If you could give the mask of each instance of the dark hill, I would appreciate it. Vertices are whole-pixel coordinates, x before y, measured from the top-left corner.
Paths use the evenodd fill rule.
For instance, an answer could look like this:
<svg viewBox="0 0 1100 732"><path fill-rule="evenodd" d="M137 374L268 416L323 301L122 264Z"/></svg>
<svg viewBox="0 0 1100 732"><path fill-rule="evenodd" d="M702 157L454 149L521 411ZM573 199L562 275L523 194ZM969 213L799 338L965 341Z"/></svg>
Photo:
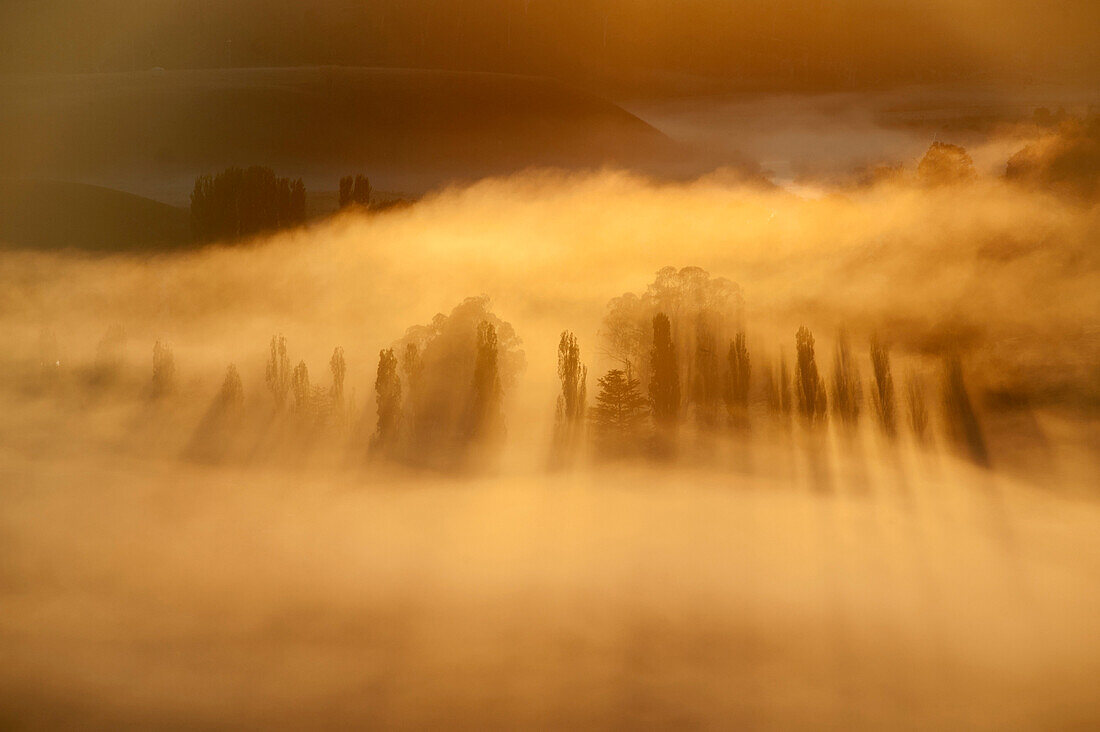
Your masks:
<svg viewBox="0 0 1100 732"><path fill-rule="evenodd" d="M609 164L643 169L677 154L671 142L655 129L611 103L555 81L512 75L409 70L322 67L307 68L158 71L114 74L17 76L0 79L0 176L78 180L134 191L183 205L194 176L233 165L267 164L281 175L302 176L311 190L335 188L338 175L364 170L384 187L417 192L454 179L473 178L536 166L587 168Z"/></svg>
<svg viewBox="0 0 1100 732"><path fill-rule="evenodd" d="M27 248L43 250L71 249L101 252L167 249L190 243L189 211L135 195L95 186L72 183L0 180L0 248Z"/></svg>

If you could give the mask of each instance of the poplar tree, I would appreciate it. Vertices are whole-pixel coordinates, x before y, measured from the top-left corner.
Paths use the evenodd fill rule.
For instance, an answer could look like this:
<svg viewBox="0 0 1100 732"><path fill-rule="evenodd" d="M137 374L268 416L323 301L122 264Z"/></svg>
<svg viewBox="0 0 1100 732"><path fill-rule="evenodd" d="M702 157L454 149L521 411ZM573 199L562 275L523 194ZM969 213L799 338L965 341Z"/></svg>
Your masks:
<svg viewBox="0 0 1100 732"><path fill-rule="evenodd" d="M838 341L834 362L833 389L833 409L843 424L849 427L855 426L858 422L862 398L862 393L858 368L851 355L847 339L842 333Z"/></svg>
<svg viewBox="0 0 1100 732"><path fill-rule="evenodd" d="M751 372L751 366L744 332L738 332L730 343L727 356L728 368L727 381L725 394L729 413L738 421L743 421L747 414Z"/></svg>
<svg viewBox="0 0 1100 732"><path fill-rule="evenodd" d="M294 398L294 409L297 414L301 415L305 415L310 411L312 394L307 366L304 361L300 361L292 373L292 383Z"/></svg>
<svg viewBox="0 0 1100 732"><path fill-rule="evenodd" d="M350 204L352 200L353 180L352 176L345 176L340 179L339 183L338 204L341 209Z"/></svg>
<svg viewBox="0 0 1100 732"><path fill-rule="evenodd" d="M334 350L333 354L330 360L330 368L333 379L333 383L330 392L331 400L335 406L339 407L343 404L344 396L344 387L346 372L346 365L343 348L338 346Z"/></svg>
<svg viewBox="0 0 1100 732"><path fill-rule="evenodd" d="M270 347L270 354L265 373L268 387L272 394L276 410L280 411L285 407L286 397L291 385L290 365L286 345L286 340L283 335L272 336Z"/></svg>
<svg viewBox="0 0 1100 732"><path fill-rule="evenodd" d="M967 390L959 357L952 355L946 359L944 370L943 397L943 407L949 435L971 460L983 466L989 466L989 455L980 424Z"/></svg>
<svg viewBox="0 0 1100 732"><path fill-rule="evenodd" d="M401 382L398 373L398 361L393 349L380 350L375 383L377 414L377 425L372 444L373 449L390 449L396 444L399 435L401 420Z"/></svg>
<svg viewBox="0 0 1100 732"><path fill-rule="evenodd" d="M671 327L669 319L664 313L659 313L652 319L653 341L650 362L651 374L649 390L653 416L658 425L665 427L674 426L678 418L680 403L680 390L676 352L671 337Z"/></svg>
<svg viewBox="0 0 1100 732"><path fill-rule="evenodd" d="M581 433L586 410L586 389L587 369L580 359L580 348L573 332L563 331L560 336L558 350L558 374L561 385L561 392L558 396L555 415L554 445L557 452L556 459L562 459L574 449Z"/></svg>
<svg viewBox="0 0 1100 732"><path fill-rule="evenodd" d="M874 385L873 398L875 410L881 426L884 432L891 437L897 434L897 424L895 394L888 351L877 338L873 337L871 341L870 351L874 374Z"/></svg>
<svg viewBox="0 0 1100 732"><path fill-rule="evenodd" d="M814 346L815 342L812 333L803 325L796 333L796 350L797 354L795 378L799 412L808 422L813 423L824 418L827 406L827 399L823 382L816 365Z"/></svg>
<svg viewBox="0 0 1100 732"><path fill-rule="evenodd" d="M503 428L502 401L503 393L499 370L498 338L495 326L487 321L481 321L477 331L477 346L472 388L472 416L469 435L476 440L489 440L502 436Z"/></svg>

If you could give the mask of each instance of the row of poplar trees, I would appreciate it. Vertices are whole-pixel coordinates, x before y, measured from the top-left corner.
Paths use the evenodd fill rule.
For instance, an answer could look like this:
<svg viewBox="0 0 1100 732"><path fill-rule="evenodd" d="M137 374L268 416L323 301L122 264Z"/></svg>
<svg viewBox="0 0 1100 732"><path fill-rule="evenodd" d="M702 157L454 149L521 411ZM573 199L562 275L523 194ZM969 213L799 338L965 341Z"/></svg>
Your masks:
<svg viewBox="0 0 1100 732"><path fill-rule="evenodd" d="M652 318L652 344L646 364L647 394L643 394L642 383L629 367L611 370L597 380L598 390L593 407L585 406L587 368L582 364L576 336L568 331L561 334L558 351L558 373L562 389L557 401L552 462L562 465L577 453L587 423L591 425L597 453L606 456L623 456L647 450L665 457L673 448L674 432L692 406L701 425L715 425L709 414L718 392L725 404L728 424L744 428L748 423L752 369L744 332L738 332L728 344L726 372L721 384L708 383L719 379L698 368L690 395L682 395L680 371L669 318L662 312ZM795 335L796 358L793 379L782 357L777 369L763 368L762 388L769 411L787 419L795 410L809 427L825 423L830 410L845 429L853 429L859 420L863 401L862 381L846 337L842 336L837 345L831 385L827 385L818 368L813 333L801 326ZM944 364L942 402L948 435L978 463L988 463L988 455L977 417L964 382L959 358L947 357ZM871 338L870 355L873 370L870 391L874 415L883 432L891 438L899 433L899 412L888 350L877 338ZM920 380L911 377L906 385L908 427L919 442L928 438L929 417Z"/></svg>

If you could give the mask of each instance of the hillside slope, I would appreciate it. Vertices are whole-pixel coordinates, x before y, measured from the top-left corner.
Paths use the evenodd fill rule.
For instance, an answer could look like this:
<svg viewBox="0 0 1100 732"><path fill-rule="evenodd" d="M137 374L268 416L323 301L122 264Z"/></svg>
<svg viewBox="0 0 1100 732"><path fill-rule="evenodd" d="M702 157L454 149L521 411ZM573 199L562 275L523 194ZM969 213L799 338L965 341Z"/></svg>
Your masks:
<svg viewBox="0 0 1100 732"><path fill-rule="evenodd" d="M56 182L0 180L0 248L24 248L44 250L60 250L69 249L102 252L115 251L147 251L186 245L190 242L189 211L135 195L90 185Z"/></svg>
<svg viewBox="0 0 1100 732"><path fill-rule="evenodd" d="M139 73L8 77L0 82L0 175L75 180L128 190L183 204L194 175L232 165L268 164L282 175L303 176L311 189L335 188L335 176L364 170L385 187L415 192L451 180L502 173L534 166L589 168L607 164L643 168L676 155L672 143L655 129L611 103L551 80L510 75L409 70L323 67L313 68L153 71Z"/></svg>

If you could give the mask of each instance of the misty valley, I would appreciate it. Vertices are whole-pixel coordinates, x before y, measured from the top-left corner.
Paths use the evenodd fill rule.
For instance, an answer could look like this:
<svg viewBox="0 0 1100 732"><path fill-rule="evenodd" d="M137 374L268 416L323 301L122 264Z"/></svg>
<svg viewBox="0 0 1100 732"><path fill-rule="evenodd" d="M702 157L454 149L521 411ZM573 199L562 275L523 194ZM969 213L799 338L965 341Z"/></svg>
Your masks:
<svg viewBox="0 0 1100 732"><path fill-rule="evenodd" d="M1048 718L1036 695L1083 709L1096 659L1097 568L1095 333L1078 325L1098 312L1092 212L997 181L969 178L932 186L896 179L816 200L720 180L662 186L621 174L494 179L379 215L356 211L245 243L143 257L5 252L4 547L5 707L44 722L80 716L107 725L136 717L156 726L217 720L237 725L461 724L644 725L668 722L803 725L818 717L859 725L993 724ZM666 266L671 241L684 259L704 266ZM855 712L847 702L856 691L876 704ZM1044 670L1054 665L1068 675L1052 690ZM110 689L111 707L96 703L93 689Z"/></svg>
<svg viewBox="0 0 1100 732"><path fill-rule="evenodd" d="M362 1L46 0L0 6L0 730L626 729L1062 730L1100 728L1100 129L1096 3L970 0L955 3L660 0L372 0Z"/></svg>

